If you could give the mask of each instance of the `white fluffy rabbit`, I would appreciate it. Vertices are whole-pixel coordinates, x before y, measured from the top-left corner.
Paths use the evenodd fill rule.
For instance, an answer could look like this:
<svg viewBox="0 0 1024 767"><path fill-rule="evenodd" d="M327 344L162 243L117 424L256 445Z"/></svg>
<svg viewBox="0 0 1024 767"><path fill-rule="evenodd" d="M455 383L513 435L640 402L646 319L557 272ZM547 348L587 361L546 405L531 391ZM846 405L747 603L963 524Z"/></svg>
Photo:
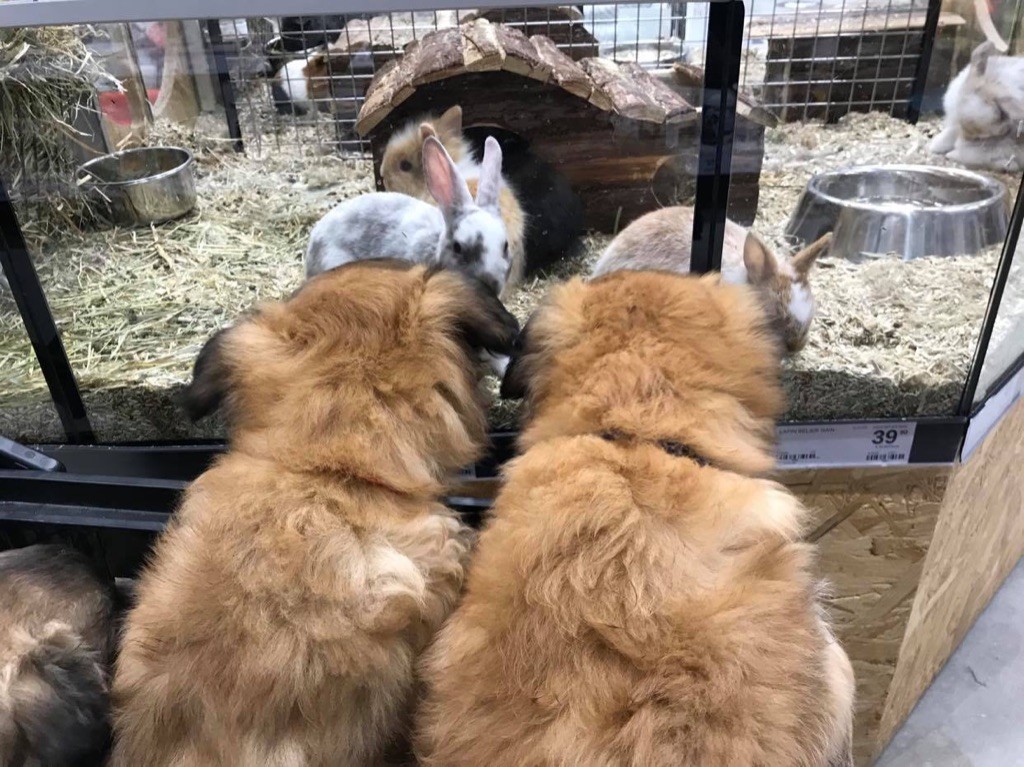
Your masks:
<svg viewBox="0 0 1024 767"><path fill-rule="evenodd" d="M726 220L721 270L723 281L735 284L749 284L758 289L773 326L789 352L799 351L805 345L815 310L815 303L809 284L809 272L817 257L828 249L832 234L827 234L789 258L779 257L755 234L731 220ZM651 212L634 221L615 237L594 266L590 276L595 277L621 269L670 271L688 274L690 268L693 208L674 205Z"/></svg>
<svg viewBox="0 0 1024 767"><path fill-rule="evenodd" d="M502 157L499 143L492 137L487 139L476 200L471 195L465 180L440 142L432 136L423 142L423 165L428 188L439 207L400 193L372 193L342 203L326 214L313 228L306 254L306 272L309 277L350 262L374 258L395 258L456 269L479 279L497 294L501 293L509 273L510 263L506 230L498 209L498 198Z"/></svg>
<svg viewBox="0 0 1024 767"><path fill-rule="evenodd" d="M946 156L955 162L968 166L1008 172L1024 171L1024 58L996 55L996 47L987 41L972 52L971 63L950 83L943 100L945 114L943 130L929 143L929 151Z"/></svg>

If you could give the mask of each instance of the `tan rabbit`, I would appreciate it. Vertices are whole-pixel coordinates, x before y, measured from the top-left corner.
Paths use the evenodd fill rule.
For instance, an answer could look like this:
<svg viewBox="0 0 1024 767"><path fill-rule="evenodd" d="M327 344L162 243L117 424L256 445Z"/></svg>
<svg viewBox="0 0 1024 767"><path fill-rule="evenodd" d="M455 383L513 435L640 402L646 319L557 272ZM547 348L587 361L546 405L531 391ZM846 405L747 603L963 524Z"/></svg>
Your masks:
<svg viewBox="0 0 1024 767"><path fill-rule="evenodd" d="M185 401L194 417L226 405L231 431L230 451L190 487L138 585L137 605L129 615L113 684L115 742L111 765L118 767L300 767L379 765L390 747L399 751L407 736L416 657L453 607L461 589L469 532L439 500L449 476L481 455L487 437L477 359L481 348L508 355L518 326L490 291L452 270L438 271L400 261L362 261L334 269L307 282L290 300L269 305L213 338L200 355Z"/></svg>
<svg viewBox="0 0 1024 767"><path fill-rule="evenodd" d="M809 281L811 268L819 256L826 251L831 241L831 234L827 234L788 259L779 257L753 232L728 219L725 230L721 269L723 281L734 284L751 284L759 290L772 325L790 353L797 352L805 346L815 311L815 304ZM619 269L671 271L689 273L693 224L693 207L671 206L648 213L633 222L614 238L593 268L591 275L596 277Z"/></svg>
<svg viewBox="0 0 1024 767"><path fill-rule="evenodd" d="M490 521L479 538L463 600L422 660L426 696L417 713L416 753L425 767L520 767L527 765L606 767L817 767L851 765L853 678L850 663L822 617L812 547L800 540L809 513L785 488L760 476L772 468L772 425L783 404L776 347L750 288L722 284L718 278L622 271L588 282L576 279L555 288L527 325L504 381L503 395L526 397L528 414L519 443L524 453L509 464Z"/></svg>
<svg viewBox="0 0 1024 767"><path fill-rule="evenodd" d="M435 205L435 200L428 190L423 169L422 150L425 139L434 135L441 143L464 177L472 195L476 198L482 165L476 161L469 145L462 133L462 112L460 106L453 106L438 117L428 116L412 122L392 135L387 144L381 163L381 175L386 191L406 194ZM505 291L521 282L525 271L525 239L526 217L514 192L503 180L498 199L498 208L506 229L511 265L505 286Z"/></svg>

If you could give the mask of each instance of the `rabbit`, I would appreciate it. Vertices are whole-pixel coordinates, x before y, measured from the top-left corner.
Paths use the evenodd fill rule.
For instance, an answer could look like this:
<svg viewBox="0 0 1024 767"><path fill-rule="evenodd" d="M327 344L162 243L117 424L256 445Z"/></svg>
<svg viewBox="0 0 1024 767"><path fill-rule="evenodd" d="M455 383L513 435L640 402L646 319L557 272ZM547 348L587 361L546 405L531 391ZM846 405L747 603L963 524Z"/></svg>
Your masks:
<svg viewBox="0 0 1024 767"><path fill-rule="evenodd" d="M997 56L991 42L980 44L973 52L970 64L955 77L948 87L943 99L945 113L942 130L929 144L929 152L943 155L963 165L1012 172L1024 169L1024 57Z"/></svg>
<svg viewBox="0 0 1024 767"><path fill-rule="evenodd" d="M429 189L439 208L401 193L389 192L368 194L342 203L326 214L313 228L306 254L306 272L308 277L356 260L381 257L399 258L457 269L479 279L498 295L502 293L510 273L509 241L498 208L501 150L496 140L488 140L475 202L454 161L436 138L430 136L423 144L423 161Z"/></svg>
<svg viewBox="0 0 1024 767"><path fill-rule="evenodd" d="M773 469L772 428L786 401L779 380L780 352L752 289L706 277L622 270L588 282L576 278L554 288L521 332L501 389L504 397L526 397L518 456L508 464L488 522L478 538L463 600L420 661L425 696L416 714L414 749L422 767L581 765L589 767L851 766L854 672L824 618L811 547L800 538L812 515L789 491L763 476Z"/></svg>
<svg viewBox="0 0 1024 767"><path fill-rule="evenodd" d="M503 174L516 197L521 202L526 221L524 276L528 277L540 271L548 269L566 256L574 252L584 231L584 204L565 176L531 150L527 142L513 135L500 141L504 153ZM487 127L480 127L463 131L473 148L473 157L480 157Z"/></svg>
<svg viewBox="0 0 1024 767"><path fill-rule="evenodd" d="M36 545L0 553L0 753L0 765L83 767L99 763L109 743L108 670L114 648L117 599L113 581L98 574L88 559L72 549L58 545Z"/></svg>
<svg viewBox="0 0 1024 767"><path fill-rule="evenodd" d="M461 273L395 260L352 263L309 280L288 300L271 303L212 337L199 355L184 401L191 418L200 418L224 406L229 426L229 451L190 486L137 584L136 605L128 615L113 684L115 738L110 767L231 767L375 765L405 755L414 689L414 662L459 597L472 534L442 502L442 494L459 469L481 458L487 441L479 350L509 355L519 326L494 295Z"/></svg>
<svg viewBox="0 0 1024 767"><path fill-rule="evenodd" d="M790 354L805 347L815 311L815 303L809 283L810 270L819 256L826 251L831 241L831 234L827 234L787 259L778 257L756 234L730 220L726 220L721 270L722 280L734 284L751 284L759 290L773 326ZM683 206L671 206L648 213L633 222L614 238L592 269L591 276L595 277L620 269L644 270L651 269L688 273L690 269L690 247L693 229L693 208Z"/></svg>
<svg viewBox="0 0 1024 767"><path fill-rule="evenodd" d="M503 175L499 203L509 236L513 265L509 280L509 287L519 284L525 276L551 264L574 247L583 229L583 206L566 179L528 149L524 142L507 142L503 147ZM468 140L462 129L462 110L457 104L438 116L428 115L410 122L390 136L381 161L380 172L384 188L429 200L419 156L421 145L427 136L436 136L450 153L471 185L480 174L479 148ZM478 137L487 134L487 127L473 131Z"/></svg>

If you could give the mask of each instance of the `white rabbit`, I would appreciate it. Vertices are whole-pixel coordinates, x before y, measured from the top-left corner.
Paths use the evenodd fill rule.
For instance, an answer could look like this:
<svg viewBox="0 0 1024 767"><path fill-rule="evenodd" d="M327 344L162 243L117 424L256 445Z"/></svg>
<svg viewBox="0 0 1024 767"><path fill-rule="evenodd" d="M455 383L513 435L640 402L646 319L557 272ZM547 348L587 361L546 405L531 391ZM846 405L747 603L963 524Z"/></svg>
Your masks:
<svg viewBox="0 0 1024 767"><path fill-rule="evenodd" d="M951 81L943 100L945 114L943 130L929 143L929 152L946 155L950 159L966 166L1013 172L1024 170L1024 57L999 56L993 43L985 42L972 52L971 63Z"/></svg>
<svg viewBox="0 0 1024 767"><path fill-rule="evenodd" d="M789 352L799 351L805 345L815 310L815 304L808 280L810 270L818 256L828 249L832 234L827 234L788 259L777 257L757 235L732 221L726 220L721 269L722 279L728 283L753 285L761 293L766 312ZM688 273L690 269L693 209L685 206L674 206L656 210L637 219L616 236L594 266L590 276L595 277L620 269L659 270Z"/></svg>
<svg viewBox="0 0 1024 767"><path fill-rule="evenodd" d="M510 264L506 231L498 209L498 198L502 157L499 143L492 137L487 138L476 200L471 196L467 183L442 145L435 137L428 137L423 144L423 165L428 188L439 207L400 193L372 193L342 203L326 214L313 228L306 255L306 272L309 277L350 262L374 258L395 258L456 269L479 279L497 294L501 293L509 273Z"/></svg>

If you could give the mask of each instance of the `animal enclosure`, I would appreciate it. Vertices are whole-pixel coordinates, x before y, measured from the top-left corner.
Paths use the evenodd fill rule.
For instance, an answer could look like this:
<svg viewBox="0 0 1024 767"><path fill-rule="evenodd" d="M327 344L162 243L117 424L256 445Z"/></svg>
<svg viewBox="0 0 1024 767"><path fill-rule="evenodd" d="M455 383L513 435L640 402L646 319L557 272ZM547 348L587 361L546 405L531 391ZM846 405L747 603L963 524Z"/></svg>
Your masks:
<svg viewBox="0 0 1024 767"><path fill-rule="evenodd" d="M219 422L188 424L175 400L203 340L260 300L285 295L301 285L303 255L312 225L337 203L381 188L379 162L392 132L427 113L461 105L466 126L520 142L567 181L584 204L586 227L572 251L512 289L506 302L523 322L552 283L587 272L616 233L645 213L672 204L709 206L698 198L698 174L718 136L707 133L706 104L716 105L720 88L705 85L712 4L622 4L342 15L338 16L209 19L44 29L24 40L4 29L4 89L19 88L15 74L45 72L37 83L56 85L57 74L22 64L71 60L65 68L83 74L74 98L55 95L75 129L57 130L63 163L4 165L3 174L28 252L63 343L91 434L105 442L210 438L224 434ZM971 30L964 19L943 13L928 30L920 0L859 4L759 3L743 20L731 153L728 217L752 230L779 255L796 251L787 224L813 174L854 165L915 164L954 168L953 161L927 151L941 118L927 111L915 125L905 119L909 104L935 103L959 62L950 58ZM784 361L790 421L943 417L958 412L1002 249L1001 242L982 252L902 261L898 252L869 253L863 264L824 255L809 277L816 309L806 348ZM193 153L196 208L184 217L148 226L104 227L81 209L89 179L75 174L75 163L133 146L179 146ZM0 396L0 434L31 442L59 441L67 437L68 416L51 405L52 372L40 369L12 290L0 294L0 352L6 381ZM4 132L4 158L26 158L40 139L31 112ZM496 401L491 414L494 429L515 428L518 404ZM1011 282L1003 295L1002 317L1023 311L1024 294ZM1020 173L985 171L1006 187L1007 211L1019 189ZM36 193L42 188L58 191L45 200ZM825 70L830 88L816 87Z"/></svg>

